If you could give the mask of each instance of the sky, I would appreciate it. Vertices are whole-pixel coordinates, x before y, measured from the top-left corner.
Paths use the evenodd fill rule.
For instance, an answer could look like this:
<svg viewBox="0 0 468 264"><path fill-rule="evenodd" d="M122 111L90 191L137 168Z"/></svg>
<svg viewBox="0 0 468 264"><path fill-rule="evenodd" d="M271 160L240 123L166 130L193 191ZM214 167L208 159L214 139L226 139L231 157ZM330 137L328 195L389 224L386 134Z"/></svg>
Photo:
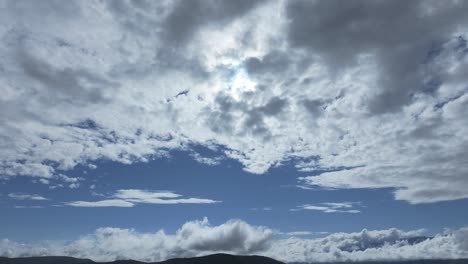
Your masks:
<svg viewBox="0 0 468 264"><path fill-rule="evenodd" d="M287 262L382 260L430 258L468 258L468 30L468 2L427 0L402 1L274 0L106 1L0 0L0 257L63 255L105 261L124 259L151 261L203 255L218 252L265 255Z"/></svg>

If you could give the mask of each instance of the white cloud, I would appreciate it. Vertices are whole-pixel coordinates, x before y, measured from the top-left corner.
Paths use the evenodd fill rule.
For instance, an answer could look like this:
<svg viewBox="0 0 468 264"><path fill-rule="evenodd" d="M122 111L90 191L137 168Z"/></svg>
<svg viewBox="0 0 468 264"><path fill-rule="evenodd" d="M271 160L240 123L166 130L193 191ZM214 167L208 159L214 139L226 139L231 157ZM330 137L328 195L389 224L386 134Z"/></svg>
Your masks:
<svg viewBox="0 0 468 264"><path fill-rule="evenodd" d="M275 231L266 227L258 226L253 226L241 220L231 220L217 226L210 225L206 218L201 221L191 221L186 223L173 234L167 234L162 230L152 233L142 233L131 229L109 228L99 228L94 233L83 236L79 239L67 242L44 241L33 243L19 243L6 239L0 240L0 256L14 257L27 256L61 255L92 259L96 261L110 261L118 259L132 259L144 261L161 261L169 258L197 256L219 252L238 254L250 254L263 255L287 262L315 262L387 260L432 259L445 259L464 258L468 257L468 228L463 228L436 235L432 238L421 237L424 231L420 230L406 232L396 229L379 230L373 231L365 230L353 233L334 233L325 237L308 239L295 237L284 239L275 238ZM306 232L291 232L296 236L306 234Z"/></svg>
<svg viewBox="0 0 468 264"><path fill-rule="evenodd" d="M315 232L305 231L292 231L294 232L289 232L285 233L286 235L293 236L307 236L315 234L313 233Z"/></svg>
<svg viewBox="0 0 468 264"><path fill-rule="evenodd" d="M262 207L260 208L251 208L251 210L256 211L271 211L274 209L271 207Z"/></svg>
<svg viewBox="0 0 468 264"><path fill-rule="evenodd" d="M14 206L14 208L21 209L30 209L30 208L34 209L45 208L42 206Z"/></svg>
<svg viewBox="0 0 468 264"><path fill-rule="evenodd" d="M168 191L153 191L134 189L125 189L121 190L117 190L113 197L130 200L145 201L149 201L154 199L167 198L177 198L181 196L181 195Z"/></svg>
<svg viewBox="0 0 468 264"><path fill-rule="evenodd" d="M251 254L262 250L266 248L274 232L266 227L252 226L240 220L232 220L217 226L211 226L206 218L201 221L195 221L187 222L173 234L166 234L163 230L153 233L140 233L131 229L109 228L100 228L91 234L65 244L50 244L42 243L38 245L22 244L7 240L0 240L0 255L9 257L35 255L61 255L92 259L96 261L109 261L117 259L132 259L146 261L158 261L170 258L202 255L217 252L222 252L240 254Z"/></svg>
<svg viewBox="0 0 468 264"><path fill-rule="evenodd" d="M167 156L170 150L193 151L192 146L201 145L216 151L222 158L208 158L197 154L191 155L199 162L215 166L223 157L238 160L248 172L263 173L273 166L291 161L302 171L328 171L319 175L304 178L302 184L327 188L395 188L395 198L413 203L424 203L467 198L468 140L466 73L468 66L466 33L468 3L456 0L441 6L437 1L413 1L410 5L398 1L337 4L333 1L247 1L237 5L228 5L226 1L215 5L202 1L191 3L189 7L173 2L157 1L140 5L133 2L72 2L34 1L19 4L8 0L0 10L0 93L0 177L29 176L53 179L62 171L70 170L80 163L94 169L93 162L102 159L128 164Z"/></svg>
<svg viewBox="0 0 468 264"><path fill-rule="evenodd" d="M223 157L205 157L201 155L198 153L192 153L191 155L194 160L202 164L205 164L211 166L215 166L220 164L223 159Z"/></svg>
<svg viewBox="0 0 468 264"><path fill-rule="evenodd" d="M341 203L333 202L330 202L326 203L321 203L318 205L306 204L298 206L297 208L291 209L291 211L311 210L320 211L326 213L360 213L361 211L356 209L352 209L357 205L359 205L362 203L358 202L339 202Z"/></svg>
<svg viewBox="0 0 468 264"><path fill-rule="evenodd" d="M7 196L13 199L20 200L32 200L41 201L48 200L48 199L42 196L34 194L16 193L11 193Z"/></svg>
<svg viewBox="0 0 468 264"><path fill-rule="evenodd" d="M421 231L404 232L397 229L392 229L376 231L372 231L364 230L360 232L352 233L338 233L332 234L323 238L310 239L292 238L274 241L271 248L267 251L266 255L285 261L292 262L330 262L353 261L369 261L425 259L442 259L465 258L468 256L468 248L463 243L462 237L466 237L468 229L463 228L458 230L444 234L439 234L432 238L415 242L410 242L412 238L417 237L421 235Z"/></svg>
<svg viewBox="0 0 468 264"><path fill-rule="evenodd" d="M108 199L110 200L90 201L77 201L69 202L65 203L66 205L76 207L133 207L134 203L123 200L115 199Z"/></svg>
<svg viewBox="0 0 468 264"><path fill-rule="evenodd" d="M134 189L123 189L121 190L117 190L109 199L96 201L76 201L64 203L67 205L77 207L132 207L137 204L211 204L221 202L216 200L197 198L179 198L181 195L168 191L154 191Z"/></svg>

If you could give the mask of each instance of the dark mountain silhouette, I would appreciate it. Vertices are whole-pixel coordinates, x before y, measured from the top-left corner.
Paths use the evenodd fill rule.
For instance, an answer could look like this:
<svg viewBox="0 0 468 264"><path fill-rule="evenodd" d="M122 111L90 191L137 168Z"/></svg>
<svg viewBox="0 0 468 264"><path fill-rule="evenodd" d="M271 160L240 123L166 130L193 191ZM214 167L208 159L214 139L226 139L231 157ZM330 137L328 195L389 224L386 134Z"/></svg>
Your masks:
<svg viewBox="0 0 468 264"><path fill-rule="evenodd" d="M430 260L412 260L390 261L369 261L349 262L331 262L319 263L322 264L468 264L468 259L434 259ZM290 263L288 264L306 264L306 263L294 262ZM319 264L318 262L314 262L312 263L307 263L308 264Z"/></svg>
<svg viewBox="0 0 468 264"><path fill-rule="evenodd" d="M215 254L206 256L189 258L177 258L159 262L154 262L154 264L284 264L284 263L267 257L259 256L240 256L225 254ZM87 259L80 259L69 257L37 257L15 258L8 258L0 257L0 264L93 264L97 263L104 264L141 264L146 263L133 260L119 260L111 262L97 262Z"/></svg>
<svg viewBox="0 0 468 264"><path fill-rule="evenodd" d="M162 264L219 264L223 263L224 264L284 264L284 263L267 257L259 256L240 256L225 254L215 254L201 257L191 258L179 258L167 260L159 263Z"/></svg>
<svg viewBox="0 0 468 264"><path fill-rule="evenodd" d="M70 257L52 256L49 256L45 257L28 257L14 258L10 258L0 257L0 263L3 264L88 264L95 263L91 260L87 259L81 259Z"/></svg>
<svg viewBox="0 0 468 264"><path fill-rule="evenodd" d="M177 258L159 262L154 262L151 264L284 264L284 263L267 257L259 256L240 256L225 254L215 254L206 256L189 258ZM147 263L133 260L120 260L109 262L95 262L89 259L81 259L69 257L50 256L46 257L35 257L13 258L0 257L0 264L97 264L145 264ZM439 260L418 260L396 261L374 261L352 262L333 262L319 263L322 264L403 264L468 264L468 259L461 259L445 260L441 259ZM306 263L295 263L289 264L304 264Z"/></svg>

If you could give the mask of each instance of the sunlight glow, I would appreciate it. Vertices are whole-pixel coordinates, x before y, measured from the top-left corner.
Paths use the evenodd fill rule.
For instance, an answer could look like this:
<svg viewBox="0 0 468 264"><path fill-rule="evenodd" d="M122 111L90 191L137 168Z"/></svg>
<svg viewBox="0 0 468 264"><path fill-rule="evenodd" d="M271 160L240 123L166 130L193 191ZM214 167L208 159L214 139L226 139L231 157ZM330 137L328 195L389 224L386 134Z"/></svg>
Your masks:
<svg viewBox="0 0 468 264"><path fill-rule="evenodd" d="M256 87L257 83L253 81L249 78L248 74L244 68L239 68L234 75L230 81L230 90L232 94L233 97L237 100L239 100L241 96L244 92L254 91Z"/></svg>

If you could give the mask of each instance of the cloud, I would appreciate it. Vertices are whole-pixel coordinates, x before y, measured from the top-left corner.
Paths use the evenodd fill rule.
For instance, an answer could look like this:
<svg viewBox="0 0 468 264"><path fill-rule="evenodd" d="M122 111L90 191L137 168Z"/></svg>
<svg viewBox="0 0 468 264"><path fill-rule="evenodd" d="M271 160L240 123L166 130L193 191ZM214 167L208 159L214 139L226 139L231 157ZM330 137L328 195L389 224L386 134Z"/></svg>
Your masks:
<svg viewBox="0 0 468 264"><path fill-rule="evenodd" d="M134 189L123 189L121 190L117 190L114 195L110 196L111 199L108 199L96 201L74 201L65 203L66 205L76 207L132 207L138 204L208 204L219 203L219 201L209 199L193 198L178 198L182 195L167 191L154 191Z"/></svg>
<svg viewBox="0 0 468 264"><path fill-rule="evenodd" d="M76 207L132 207L136 204L124 200L114 199L108 199L110 200L91 201L93 202L85 201L77 201L69 202L65 203L66 205Z"/></svg>
<svg viewBox="0 0 468 264"><path fill-rule="evenodd" d="M41 201L48 200L48 199L42 196L34 194L15 193L14 193L12 193L8 194L8 198L9 197L16 200L30 200Z"/></svg>
<svg viewBox="0 0 468 264"><path fill-rule="evenodd" d="M0 255L9 257L39 255L61 255L92 259L96 261L109 261L117 259L132 259L146 261L158 261L176 257L198 256L215 252L222 252L240 254L251 254L262 250L266 248L273 234L272 230L259 226L252 226L240 220L232 220L217 226L212 226L205 217L202 221L191 221L186 223L173 234L166 234L163 230L153 233L141 233L131 229L109 228L99 228L92 234L87 235L77 240L64 244L50 244L42 243L38 245L21 244L5 239L0 241Z"/></svg>
<svg viewBox="0 0 468 264"><path fill-rule="evenodd" d="M289 232L285 233L286 235L293 236L304 236L313 235L314 233L315 232L305 231L292 231L294 232Z"/></svg>
<svg viewBox="0 0 468 264"><path fill-rule="evenodd" d="M271 211L274 209L271 207L263 207L259 208L251 208L252 211Z"/></svg>
<svg viewBox="0 0 468 264"><path fill-rule="evenodd" d="M397 229L393 229L373 231L364 230L360 232L352 233L337 233L329 235L323 238L310 239L292 238L275 241L266 254L277 259L290 262L330 262L353 261L380 261L422 259L442 259L465 258L468 256L468 248L463 243L462 236L466 236L468 229L463 228L449 233L438 234L432 238L428 238L420 237L422 231L416 231L404 232Z"/></svg>
<svg viewBox="0 0 468 264"><path fill-rule="evenodd" d="M361 211L356 209L352 209L356 205L360 205L360 202L342 202L338 203L334 202L333 203L329 202L327 203L320 203L319 205L315 205L307 204L301 205L294 209L291 209L291 211L311 210L320 211L326 213L360 213Z"/></svg>
<svg viewBox="0 0 468 264"><path fill-rule="evenodd" d="M32 209L30 208L34 209L45 208L42 206L14 206L14 208L21 209Z"/></svg>
<svg viewBox="0 0 468 264"><path fill-rule="evenodd" d="M221 162L223 159L224 158L220 156L218 157L207 157L203 156L196 152L191 154L192 158L196 161L202 164L205 164L209 166L215 166L221 164Z"/></svg>
<svg viewBox="0 0 468 264"><path fill-rule="evenodd" d="M239 1L235 3L213 1L99 2L72 1L66 4L50 0L27 2L6 1L0 11L0 57L0 84L2 96L0 100L0 176L5 179L18 176L39 177L46 180L58 179L58 175L79 165L89 166L99 159L128 164L166 157L173 150L188 151L198 162L214 165L227 158L239 161L247 172L261 174L275 166L292 163L300 171L317 172L301 179L301 185L324 188L393 188L396 199L416 204L468 198L467 161L468 138L466 72L468 68L466 18L468 4L463 1L452 1L443 5L436 1L389 2L341 1ZM200 145L212 149L219 158L206 158L195 150ZM78 183L68 183L68 187L78 187Z"/></svg>
<svg viewBox="0 0 468 264"><path fill-rule="evenodd" d="M161 261L169 258L197 256L218 252L263 255L287 262L325 262L348 261L377 261L421 259L451 259L468 257L468 249L466 239L468 232L468 228L463 228L438 234L431 238L422 236L423 230L410 231L406 232L394 228L383 230L364 230L352 233L334 233L322 238L302 238L294 237L283 239L273 236L277 232L266 227L258 226L253 226L241 220L230 220L223 224L215 226L209 224L205 217L202 221L191 221L184 224L174 234L167 234L162 230L152 233L143 233L130 229L126 229L106 227L97 229L94 233L83 236L76 240L66 242L50 241L41 241L34 243L19 243L6 239L0 240L0 256L14 257L56 255L70 256L82 258L88 258L98 261L110 261L118 259L133 259L143 261ZM292 232L291 235L297 236L304 235L309 232Z"/></svg>

